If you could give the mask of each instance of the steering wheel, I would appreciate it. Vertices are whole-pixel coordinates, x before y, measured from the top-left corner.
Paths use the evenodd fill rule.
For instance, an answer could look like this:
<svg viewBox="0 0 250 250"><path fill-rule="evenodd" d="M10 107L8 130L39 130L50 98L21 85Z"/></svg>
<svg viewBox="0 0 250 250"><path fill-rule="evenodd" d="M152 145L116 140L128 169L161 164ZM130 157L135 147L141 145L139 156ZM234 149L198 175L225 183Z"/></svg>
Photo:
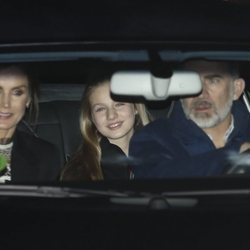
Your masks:
<svg viewBox="0 0 250 250"><path fill-rule="evenodd" d="M230 154L229 160L230 162L230 166L227 168L226 173L226 174L231 175L237 174L246 175L250 175L250 148L242 153L234 153Z"/></svg>

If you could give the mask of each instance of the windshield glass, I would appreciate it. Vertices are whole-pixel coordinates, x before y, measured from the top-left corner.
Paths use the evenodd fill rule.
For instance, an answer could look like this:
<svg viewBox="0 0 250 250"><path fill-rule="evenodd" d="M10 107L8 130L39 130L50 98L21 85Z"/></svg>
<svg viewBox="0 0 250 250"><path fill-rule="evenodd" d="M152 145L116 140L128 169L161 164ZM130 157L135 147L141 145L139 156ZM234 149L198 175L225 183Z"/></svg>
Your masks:
<svg viewBox="0 0 250 250"><path fill-rule="evenodd" d="M98 50L94 48L76 51L69 48L61 52L39 52L15 53L15 60L11 54L1 54L0 76L1 102L0 119L1 153L1 184L30 184L68 185L104 182L131 183L140 181L181 179L232 178L247 177L249 173L249 102L248 89L249 75L248 71L250 56L249 51L236 50L232 51L220 50L194 50L190 45L178 50L174 44L149 47L143 46L139 49L126 48ZM117 90L112 88L117 82ZM118 74L122 78L113 78Z"/></svg>

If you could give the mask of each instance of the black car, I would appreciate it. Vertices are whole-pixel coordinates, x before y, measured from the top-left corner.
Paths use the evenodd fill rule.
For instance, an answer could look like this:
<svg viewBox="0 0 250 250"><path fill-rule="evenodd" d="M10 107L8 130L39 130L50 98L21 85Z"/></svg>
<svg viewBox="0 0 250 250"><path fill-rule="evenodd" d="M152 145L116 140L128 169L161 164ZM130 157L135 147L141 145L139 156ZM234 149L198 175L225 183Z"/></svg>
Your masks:
<svg viewBox="0 0 250 250"><path fill-rule="evenodd" d="M249 108L248 94L250 75L250 36L248 31L250 22L250 4L237 2L213 0L209 3L170 1L149 2L135 1L120 2L108 1L101 3L94 1L87 6L73 2L53 4L45 1L40 4L10 1L2 4L0 20L1 33L0 42L0 63L17 63L27 65L40 82L39 118L32 128L38 136L56 145L60 153L61 161L66 163L78 147L81 141L79 123L80 101L88 73L94 68L104 64L115 71L144 72L154 74L156 70L160 77L164 70L171 72L187 59L198 58L237 61L240 65L241 74L245 78L247 85L242 101ZM29 248L36 249L129 249L133 248L146 249L247 249L250 243L247 228L250 221L249 185L248 165L233 167L226 175L215 177L150 180L110 181L63 183L59 181L51 183L32 183L0 184L0 196L2 220L1 235L1 245L3 249ZM171 93L160 98L144 98L143 100L155 118L167 116L172 101L177 97Z"/></svg>

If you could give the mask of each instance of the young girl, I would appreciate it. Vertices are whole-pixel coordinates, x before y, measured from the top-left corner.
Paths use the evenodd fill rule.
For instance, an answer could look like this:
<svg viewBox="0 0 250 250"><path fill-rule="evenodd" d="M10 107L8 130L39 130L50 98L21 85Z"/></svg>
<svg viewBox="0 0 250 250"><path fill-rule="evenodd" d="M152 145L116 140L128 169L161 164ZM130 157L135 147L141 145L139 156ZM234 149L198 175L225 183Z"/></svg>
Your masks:
<svg viewBox="0 0 250 250"><path fill-rule="evenodd" d="M129 143L134 131L147 124L151 119L144 105L140 103L133 103L116 101L111 97L110 88L110 74L97 77L91 80L91 84L86 87L81 103L80 127L83 140L81 145L70 161L66 165L62 172L61 179L63 181L99 180L116 179L129 179L131 175L128 164L128 153Z"/></svg>

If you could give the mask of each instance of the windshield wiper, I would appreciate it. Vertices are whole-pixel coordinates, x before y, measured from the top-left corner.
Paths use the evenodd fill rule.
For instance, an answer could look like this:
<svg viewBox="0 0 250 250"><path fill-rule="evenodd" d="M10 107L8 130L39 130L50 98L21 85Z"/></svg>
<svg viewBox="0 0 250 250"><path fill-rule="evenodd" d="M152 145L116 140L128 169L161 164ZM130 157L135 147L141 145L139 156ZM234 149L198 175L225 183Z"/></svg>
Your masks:
<svg viewBox="0 0 250 250"><path fill-rule="evenodd" d="M181 191L159 192L160 193L150 192L132 191L127 189L120 191L109 189L99 189L76 187L44 186L30 185L0 185L0 197L33 197L40 198L38 197L49 198L91 198L104 199L111 204L115 205L137 207L145 207L154 210L159 210L181 208L191 208L198 207L201 199L208 198L208 202L213 200L212 198L228 197L231 201L231 197L249 197L250 193L250 189L229 189L199 190Z"/></svg>
<svg viewBox="0 0 250 250"><path fill-rule="evenodd" d="M119 192L111 190L100 190L80 188L58 187L59 186L53 187L55 186L23 185L1 185L0 188L0 196L14 196L37 197L45 197L50 198L48 197L57 198L70 198L91 197L95 196L102 197L124 197L128 196L122 192Z"/></svg>

